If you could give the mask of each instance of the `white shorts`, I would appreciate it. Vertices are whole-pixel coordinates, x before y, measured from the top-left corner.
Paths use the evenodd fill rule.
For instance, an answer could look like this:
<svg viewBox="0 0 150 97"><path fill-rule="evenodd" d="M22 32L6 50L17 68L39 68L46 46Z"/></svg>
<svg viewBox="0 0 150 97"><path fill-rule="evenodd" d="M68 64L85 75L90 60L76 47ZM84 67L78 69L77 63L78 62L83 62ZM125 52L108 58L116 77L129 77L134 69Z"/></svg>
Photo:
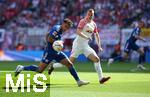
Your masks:
<svg viewBox="0 0 150 97"><path fill-rule="evenodd" d="M88 45L78 45L75 43L73 43L73 45L71 53L71 57L77 58L80 54L84 54L87 58L90 54L94 54L97 58L98 56L94 50L87 44Z"/></svg>

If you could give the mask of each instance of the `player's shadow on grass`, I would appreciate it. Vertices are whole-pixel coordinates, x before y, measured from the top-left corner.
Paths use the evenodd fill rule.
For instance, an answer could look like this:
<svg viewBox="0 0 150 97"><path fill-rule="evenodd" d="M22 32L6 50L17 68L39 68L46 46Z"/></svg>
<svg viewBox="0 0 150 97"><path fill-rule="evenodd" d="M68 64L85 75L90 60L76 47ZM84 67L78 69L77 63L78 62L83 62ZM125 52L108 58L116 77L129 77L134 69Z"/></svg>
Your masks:
<svg viewBox="0 0 150 97"><path fill-rule="evenodd" d="M36 88L40 88L39 89L44 87L42 86L44 85L36 85ZM47 88L50 88L50 84L46 84ZM30 85L30 89L34 88L33 87L33 85ZM27 87L27 86L23 88L25 89L29 88ZM19 91L21 88L22 87L18 87ZM7 87L3 87L3 89L6 89ZM12 87L8 87L10 89L12 89Z"/></svg>
<svg viewBox="0 0 150 97"><path fill-rule="evenodd" d="M73 87L77 87L77 85L75 84L50 84L50 88L68 88Z"/></svg>

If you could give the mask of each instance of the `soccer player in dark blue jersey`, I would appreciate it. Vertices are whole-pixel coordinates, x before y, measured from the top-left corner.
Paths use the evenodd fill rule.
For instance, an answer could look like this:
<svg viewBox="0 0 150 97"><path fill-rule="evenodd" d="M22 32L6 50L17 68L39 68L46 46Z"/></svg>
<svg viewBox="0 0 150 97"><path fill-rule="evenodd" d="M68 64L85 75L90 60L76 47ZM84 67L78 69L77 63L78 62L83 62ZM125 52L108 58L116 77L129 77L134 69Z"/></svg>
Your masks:
<svg viewBox="0 0 150 97"><path fill-rule="evenodd" d="M52 28L46 36L46 48L45 48L43 56L40 64L38 65L40 66L35 65L25 66L18 65L15 72L15 76L17 76L22 70L27 71L34 71L40 73L42 73L45 69L51 62L55 60L57 62L59 62L64 65L68 67L69 71L76 81L79 87L80 86L85 85L90 83L85 81L80 80L80 78L79 78L75 69L72 63L66 55L62 52L58 52L53 49L52 45L54 41L59 40L61 39L62 33L67 31L73 24L71 20L69 19L64 19L63 23L60 25L56 25L53 27Z"/></svg>
<svg viewBox="0 0 150 97"><path fill-rule="evenodd" d="M147 69L143 66L142 62L143 64L144 58L144 52L143 48L138 46L136 43L136 42L138 39L143 41L146 42L146 40L142 37L140 36L141 30L141 29L144 25L144 22L140 21L138 22L138 26L134 28L132 32L130 37L129 38L126 42L124 49L124 53L122 57L121 55L114 58L110 58L108 61L108 66L111 66L109 65L115 61L120 60L127 59L129 54L131 51L131 50L135 50L136 51L140 54L139 61L139 65L137 65L137 67L143 70Z"/></svg>

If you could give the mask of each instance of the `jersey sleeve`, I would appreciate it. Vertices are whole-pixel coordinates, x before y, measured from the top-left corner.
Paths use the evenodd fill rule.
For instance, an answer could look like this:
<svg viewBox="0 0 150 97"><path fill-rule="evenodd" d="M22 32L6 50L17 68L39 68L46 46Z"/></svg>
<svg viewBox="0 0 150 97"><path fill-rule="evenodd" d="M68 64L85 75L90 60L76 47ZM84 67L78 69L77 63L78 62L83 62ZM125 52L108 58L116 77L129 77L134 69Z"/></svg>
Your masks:
<svg viewBox="0 0 150 97"><path fill-rule="evenodd" d="M55 38L57 36L58 32L57 31L57 27L54 26L49 32L49 36L53 38Z"/></svg>
<svg viewBox="0 0 150 97"><path fill-rule="evenodd" d="M82 18L79 22L78 27L76 28L82 29L83 29L83 28L85 25L85 20L83 19Z"/></svg>

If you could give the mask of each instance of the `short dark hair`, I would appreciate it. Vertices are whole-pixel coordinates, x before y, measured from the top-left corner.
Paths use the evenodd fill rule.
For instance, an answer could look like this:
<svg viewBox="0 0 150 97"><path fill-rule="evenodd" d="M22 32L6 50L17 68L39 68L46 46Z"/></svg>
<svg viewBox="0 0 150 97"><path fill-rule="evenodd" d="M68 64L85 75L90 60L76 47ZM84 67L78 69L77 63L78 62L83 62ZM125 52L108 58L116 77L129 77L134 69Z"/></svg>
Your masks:
<svg viewBox="0 0 150 97"><path fill-rule="evenodd" d="M73 22L68 18L65 18L63 22L66 23L71 27L73 26Z"/></svg>

